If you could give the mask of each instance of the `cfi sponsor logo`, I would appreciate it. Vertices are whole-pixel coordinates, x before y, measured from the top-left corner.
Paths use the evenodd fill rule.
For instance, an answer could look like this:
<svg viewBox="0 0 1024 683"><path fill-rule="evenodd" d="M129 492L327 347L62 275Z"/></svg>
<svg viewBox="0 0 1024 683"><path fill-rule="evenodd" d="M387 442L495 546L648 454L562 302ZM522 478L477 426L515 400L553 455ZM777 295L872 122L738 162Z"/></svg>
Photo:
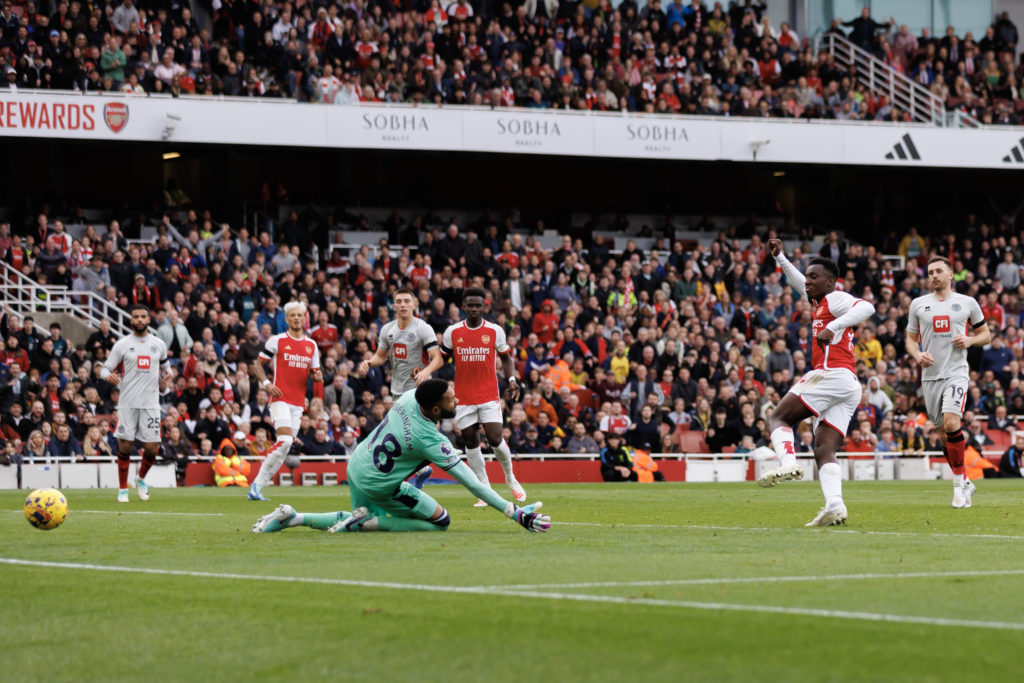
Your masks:
<svg viewBox="0 0 1024 683"><path fill-rule="evenodd" d="M104 120L109 129L115 134L121 132L127 124L129 117L129 110L127 104L120 102L113 102L104 105Z"/></svg>

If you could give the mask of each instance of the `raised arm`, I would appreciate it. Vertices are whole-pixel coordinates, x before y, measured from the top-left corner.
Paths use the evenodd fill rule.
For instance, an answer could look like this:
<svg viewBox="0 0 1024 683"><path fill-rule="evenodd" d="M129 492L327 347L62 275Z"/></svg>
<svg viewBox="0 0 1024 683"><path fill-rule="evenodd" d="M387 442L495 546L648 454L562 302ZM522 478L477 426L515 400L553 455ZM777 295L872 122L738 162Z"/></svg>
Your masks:
<svg viewBox="0 0 1024 683"><path fill-rule="evenodd" d="M784 252L781 240L777 239L770 239L768 242L768 247L778 265L782 268L788 284L798 293L800 299L806 300L806 292L804 288L806 278L788 259Z"/></svg>

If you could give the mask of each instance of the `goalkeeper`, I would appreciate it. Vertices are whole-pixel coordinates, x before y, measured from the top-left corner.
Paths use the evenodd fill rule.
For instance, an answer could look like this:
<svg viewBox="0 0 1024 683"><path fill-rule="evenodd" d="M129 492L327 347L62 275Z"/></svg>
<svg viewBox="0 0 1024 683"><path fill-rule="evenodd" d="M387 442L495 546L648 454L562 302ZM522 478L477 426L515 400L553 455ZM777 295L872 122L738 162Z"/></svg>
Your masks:
<svg viewBox="0 0 1024 683"><path fill-rule="evenodd" d="M503 499L488 486L481 483L450 442L437 428L442 419L454 416L457 399L446 381L431 378L398 399L385 418L356 449L349 460L348 475L353 512L298 513L289 505L281 505L271 513L260 518L252 527L253 533L276 532L288 527L307 526L332 533L366 531L445 531L451 522L448 511L431 497L405 480L426 463L441 467L479 498L532 532L544 532L550 528L550 517L538 513L541 503L520 507Z"/></svg>

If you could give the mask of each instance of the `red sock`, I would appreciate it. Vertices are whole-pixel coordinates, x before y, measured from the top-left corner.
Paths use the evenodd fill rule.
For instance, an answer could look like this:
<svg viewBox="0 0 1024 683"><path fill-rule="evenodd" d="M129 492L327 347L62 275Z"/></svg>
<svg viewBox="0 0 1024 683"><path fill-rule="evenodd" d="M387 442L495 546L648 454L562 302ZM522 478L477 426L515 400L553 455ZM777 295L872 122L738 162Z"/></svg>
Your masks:
<svg viewBox="0 0 1024 683"><path fill-rule="evenodd" d="M966 472L964 465L966 444L965 439L961 430L958 429L954 432L947 432L947 461L951 468L954 475L962 475Z"/></svg>
<svg viewBox="0 0 1024 683"><path fill-rule="evenodd" d="M128 478L130 465L130 461L127 455L122 456L119 454L117 461L119 484L120 489L128 489Z"/></svg>
<svg viewBox="0 0 1024 683"><path fill-rule="evenodd" d="M155 456L151 457L147 454L144 453L139 469L138 474L138 478L144 478L148 472L155 461Z"/></svg>

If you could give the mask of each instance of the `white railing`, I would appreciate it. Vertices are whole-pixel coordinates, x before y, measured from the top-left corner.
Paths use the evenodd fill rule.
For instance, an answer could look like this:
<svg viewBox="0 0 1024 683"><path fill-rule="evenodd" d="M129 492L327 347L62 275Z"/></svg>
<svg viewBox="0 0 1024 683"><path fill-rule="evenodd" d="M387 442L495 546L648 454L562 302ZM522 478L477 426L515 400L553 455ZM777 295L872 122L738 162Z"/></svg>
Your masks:
<svg viewBox="0 0 1024 683"><path fill-rule="evenodd" d="M873 92L886 94L893 106L908 112L914 121L926 123L939 127L961 128L966 127L976 128L982 125L972 117L957 110L947 111L943 100L925 87L897 71L868 52L839 35L830 33L820 37L823 46L839 65L847 69L855 67L858 80Z"/></svg>
<svg viewBox="0 0 1024 683"><path fill-rule="evenodd" d="M773 463L775 460L761 460L751 457L751 453L726 453L651 453L653 459L664 461L686 461L702 459L741 462L748 462L752 460ZM940 451L926 451L919 454L911 455L898 452L879 452L875 453L857 452L836 452L837 458L841 459L869 457L878 460L940 458L944 461L946 456ZM515 461L534 460L540 462L555 460L599 461L600 453L539 453L535 454L512 454ZM298 455L301 462L322 462L337 463L349 461L350 456L341 454L331 455L304 455ZM81 457L59 456L50 455L43 460L33 464L49 464L83 462ZM216 456L195 454L188 457L190 462L212 462ZM116 455L87 458L87 462L115 462ZM796 453L798 458L813 459L813 452ZM495 460L492 453L483 453L484 460ZM247 459L262 461L263 457L247 456ZM140 460L141 456L135 454L130 457L134 461ZM32 464L26 459L25 464Z"/></svg>
<svg viewBox="0 0 1024 683"><path fill-rule="evenodd" d="M40 312L64 314L74 316L91 327L98 328L102 320L108 320L112 332L118 336L125 336L131 333L130 316L115 303L106 300L91 291L73 290L57 285L41 285L4 262L0 262L0 301L22 317Z"/></svg>

